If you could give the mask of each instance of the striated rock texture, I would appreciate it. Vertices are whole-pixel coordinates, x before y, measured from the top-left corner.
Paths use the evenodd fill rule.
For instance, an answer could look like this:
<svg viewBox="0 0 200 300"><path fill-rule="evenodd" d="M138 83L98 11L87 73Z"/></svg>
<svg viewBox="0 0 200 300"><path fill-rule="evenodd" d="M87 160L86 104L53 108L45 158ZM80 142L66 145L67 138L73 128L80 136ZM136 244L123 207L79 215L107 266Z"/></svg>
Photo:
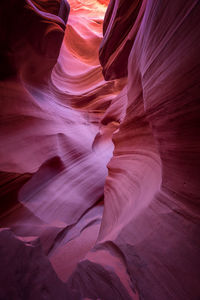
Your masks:
<svg viewBox="0 0 200 300"><path fill-rule="evenodd" d="M142 1L138 0L111 0L110 2L105 16L103 30L104 38L101 44L100 51L100 61L103 66L103 71L104 77L108 80L119 78L126 77L128 72L128 58L141 23L147 1L145 0Z"/></svg>
<svg viewBox="0 0 200 300"><path fill-rule="evenodd" d="M0 182L1 186L0 221L0 299L39 299L166 300L200 300L200 183L200 106L199 102L200 88L199 80L200 76L200 1L193 0L162 1L158 0L130 1L119 0L101 1L90 0L50 1L9 0L2 2L0 10L1 67L0 96L1 113L0 130L1 147L0 152Z"/></svg>
<svg viewBox="0 0 200 300"><path fill-rule="evenodd" d="M20 238L16 236L7 229L1 230L0 233L0 253L3 258L1 261L1 270L3 270L0 275L1 284L0 291L0 299L14 299L18 300L25 299L74 299L80 299L80 295L68 288L66 284L62 283L58 278L52 268L48 259L44 254L37 239L33 237L24 238ZM8 266L13 266L9 268Z"/></svg>
<svg viewBox="0 0 200 300"><path fill-rule="evenodd" d="M2 46L0 54L1 68L1 79L9 78L17 75L23 77L27 80L35 81L39 84L43 81L45 76L50 75L50 73L57 60L57 59L64 34L65 26L69 12L69 5L66 0L45 1L35 0L37 1L25 0L9 0L7 1L3 0L0 9L0 41Z"/></svg>

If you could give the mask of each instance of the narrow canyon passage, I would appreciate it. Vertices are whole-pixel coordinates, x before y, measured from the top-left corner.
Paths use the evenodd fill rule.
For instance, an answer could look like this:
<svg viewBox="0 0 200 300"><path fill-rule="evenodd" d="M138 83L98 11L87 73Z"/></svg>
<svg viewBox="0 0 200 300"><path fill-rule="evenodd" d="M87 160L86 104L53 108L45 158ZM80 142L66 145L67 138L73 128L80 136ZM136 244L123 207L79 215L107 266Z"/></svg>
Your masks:
<svg viewBox="0 0 200 300"><path fill-rule="evenodd" d="M59 278L65 281L70 277L77 264L94 245L97 239L103 211L104 185L107 172L106 166L112 155L113 147L110 134L105 134L102 138L99 126L101 118L112 99L120 92L120 87L114 81L108 84L104 79L98 57L99 46L102 39L102 27L106 6L96 1L88 1L85 5L78 1L70 1L70 13L57 63L53 69L47 85L30 84L21 74L23 81L12 80L6 82L11 93L18 89L22 101L18 106L19 98L5 95L6 106L4 108L4 115L10 114L10 131L5 133L2 139L7 149L2 152L2 159L5 164L2 175L5 181L5 196L15 203L10 203L10 207L6 207L1 217L1 226L11 228L16 235L21 237L34 236L39 237L43 251L47 255ZM15 181L19 184L23 182L16 199L11 195L7 195L8 190L15 188ZM18 145L17 149L8 141L12 139ZM19 110L23 106L23 113Z"/></svg>
<svg viewBox="0 0 200 300"><path fill-rule="evenodd" d="M89 299L104 300L200 300L200 228L199 224L200 176L200 86L199 82L200 74L200 2L195 0L160 1L156 0L3 0L0 6L0 36L2 47L0 54L0 143L0 261L0 300L69 300Z"/></svg>

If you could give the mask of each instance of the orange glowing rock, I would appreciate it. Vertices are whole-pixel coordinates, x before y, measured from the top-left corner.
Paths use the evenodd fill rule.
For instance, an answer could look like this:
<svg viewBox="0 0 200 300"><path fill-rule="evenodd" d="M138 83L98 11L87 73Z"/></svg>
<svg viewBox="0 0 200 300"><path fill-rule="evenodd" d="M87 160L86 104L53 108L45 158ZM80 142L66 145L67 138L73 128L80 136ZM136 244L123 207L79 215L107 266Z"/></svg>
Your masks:
<svg viewBox="0 0 200 300"><path fill-rule="evenodd" d="M99 0L97 1L104 5L108 6L109 2L109 0Z"/></svg>

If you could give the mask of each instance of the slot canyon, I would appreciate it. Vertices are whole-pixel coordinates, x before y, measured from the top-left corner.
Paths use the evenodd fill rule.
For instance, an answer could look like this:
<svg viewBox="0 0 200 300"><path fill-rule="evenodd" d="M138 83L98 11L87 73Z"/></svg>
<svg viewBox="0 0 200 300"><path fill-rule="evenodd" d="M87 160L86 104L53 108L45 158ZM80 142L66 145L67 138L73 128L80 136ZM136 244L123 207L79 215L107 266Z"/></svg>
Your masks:
<svg viewBox="0 0 200 300"><path fill-rule="evenodd" d="M1 0L0 11L0 177L0 300L200 300L200 0L5 0Z"/></svg>

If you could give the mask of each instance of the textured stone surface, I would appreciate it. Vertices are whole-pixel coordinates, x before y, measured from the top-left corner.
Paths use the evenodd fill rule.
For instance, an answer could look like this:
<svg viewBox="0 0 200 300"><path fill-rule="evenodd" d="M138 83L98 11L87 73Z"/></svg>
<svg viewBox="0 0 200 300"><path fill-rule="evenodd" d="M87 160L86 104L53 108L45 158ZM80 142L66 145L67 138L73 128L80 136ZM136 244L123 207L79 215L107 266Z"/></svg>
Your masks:
<svg viewBox="0 0 200 300"><path fill-rule="evenodd" d="M200 238L199 207L200 181L200 107L199 102L200 4L198 0L161 1L157 0L132 1L116 0L106 1L82 0L59 1L13 1L2 1L0 13L2 49L0 55L2 63L0 87L0 137L1 141L0 158L1 209L0 220L0 257L1 281L0 299L38 299L169 300L196 300L200 298Z"/></svg>
<svg viewBox="0 0 200 300"><path fill-rule="evenodd" d="M12 232L7 229L1 229L0 234L0 254L3 259L1 259L0 291L0 299L14 299L18 300L25 299L64 299L80 299L80 295L68 288L66 284L62 283L58 278L49 261L42 251L38 239L33 237L24 238L15 236Z"/></svg>

